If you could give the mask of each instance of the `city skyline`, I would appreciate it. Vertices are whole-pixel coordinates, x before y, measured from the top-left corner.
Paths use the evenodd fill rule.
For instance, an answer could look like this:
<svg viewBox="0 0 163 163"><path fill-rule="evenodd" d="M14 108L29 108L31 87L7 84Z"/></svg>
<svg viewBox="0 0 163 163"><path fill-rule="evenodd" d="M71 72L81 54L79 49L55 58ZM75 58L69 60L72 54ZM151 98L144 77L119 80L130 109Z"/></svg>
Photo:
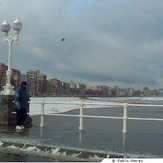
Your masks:
<svg viewBox="0 0 163 163"><path fill-rule="evenodd" d="M163 38L162 28L163 20L163 14L161 11L163 4L161 0L154 1L154 0L149 1L145 0L142 2L135 0L99 0L77 0L47 0L37 0L29 2L22 0L11 0L13 1L0 0L0 18L1 24L5 18L11 23L18 16L23 25L18 44L13 44L12 55L12 67L19 70L23 73L30 69L37 69L50 78L55 77L63 81L68 82L72 80L83 83L89 86L104 85L112 86L117 85L124 88L131 87L138 89L145 87L156 88L163 88L163 67L162 63L163 57ZM7 64L8 46L0 43L1 62ZM31 3L33 7L31 9Z"/></svg>
<svg viewBox="0 0 163 163"><path fill-rule="evenodd" d="M21 82L23 81L27 81L29 89L29 92L30 96L122 96L162 96L163 92L163 89L161 88L156 89L152 89L148 87L147 86L140 89L135 89L131 87L125 88L119 87L121 86L116 85L112 87L108 85L99 85L88 87L86 84L79 82L72 81L70 82L61 81L61 80L55 77L48 79L46 74L44 74L38 70L29 70L24 74L22 74L20 70L14 69L12 69L12 72L11 83L15 90L19 87ZM6 82L6 75L5 73L7 69L7 65L3 64L5 63L0 63L0 89L2 92L4 86Z"/></svg>
<svg viewBox="0 0 163 163"><path fill-rule="evenodd" d="M36 69L30 69L28 70L24 73L21 72L21 70L13 68L12 69L13 73L12 74L12 79L16 80L14 81L18 80L23 81L23 80L27 81L27 73L30 72L36 72L34 73L38 72L38 74L42 76L42 75L45 76L46 76L46 78L48 81L52 79L55 79L61 82L62 83L69 83L70 85L73 84L83 84L85 85L87 89L91 89L95 88L99 86L104 86L105 88L105 86L109 88L112 88L117 87L121 89L131 89L138 90L149 89L153 89L147 86L145 86L141 88L137 88L137 89L132 87L128 85L127 87L122 87L119 85L114 85L112 86L108 84L104 85L101 84L97 85L93 85L89 86L85 83L83 83L79 81L75 81L72 79L73 80L66 82L68 81L64 81L54 76L50 78L49 78L47 74L42 73L40 70ZM7 64L6 66L5 63L1 63L0 61L0 64L3 68L3 65L6 69L5 71L3 70L1 70L1 73L6 76ZM18 78L17 74L18 76L18 73L20 73L20 77L23 79L20 79ZM160 89L163 89L163 88L157 88L155 89L152 90ZM15 70L16 74L14 72ZM3 80L5 80L4 78Z"/></svg>

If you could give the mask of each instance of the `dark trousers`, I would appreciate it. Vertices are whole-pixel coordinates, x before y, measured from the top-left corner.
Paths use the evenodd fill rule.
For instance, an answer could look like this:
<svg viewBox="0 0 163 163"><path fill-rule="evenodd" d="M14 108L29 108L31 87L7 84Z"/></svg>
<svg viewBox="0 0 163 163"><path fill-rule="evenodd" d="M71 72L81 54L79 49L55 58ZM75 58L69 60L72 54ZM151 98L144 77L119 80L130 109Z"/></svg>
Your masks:
<svg viewBox="0 0 163 163"><path fill-rule="evenodd" d="M21 109L16 109L16 117L17 125L23 125L25 121L27 114L26 108L19 108Z"/></svg>

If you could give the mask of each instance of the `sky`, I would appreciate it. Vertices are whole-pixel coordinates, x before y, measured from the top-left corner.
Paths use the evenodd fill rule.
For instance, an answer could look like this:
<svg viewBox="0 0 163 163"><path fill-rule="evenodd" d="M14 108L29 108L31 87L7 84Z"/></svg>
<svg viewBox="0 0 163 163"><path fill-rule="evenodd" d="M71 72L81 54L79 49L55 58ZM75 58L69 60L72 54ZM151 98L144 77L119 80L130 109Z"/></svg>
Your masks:
<svg viewBox="0 0 163 163"><path fill-rule="evenodd" d="M117 85L124 88L132 87L137 88L149 87L150 88L163 88L163 11L162 13L163 4L163 0L27 0L0 0L0 20L1 24L6 19L11 25L17 16L24 26L20 32L19 41L13 43L12 54L11 67L19 70L24 73L29 70L34 69L40 70L40 73L46 74L48 79L55 78L65 82L79 82L87 85L87 87L99 85L106 85L112 87ZM0 38L0 62L7 64L8 44L4 44L1 31ZM13 29L9 34L14 35ZM66 40L61 41L62 37Z"/></svg>

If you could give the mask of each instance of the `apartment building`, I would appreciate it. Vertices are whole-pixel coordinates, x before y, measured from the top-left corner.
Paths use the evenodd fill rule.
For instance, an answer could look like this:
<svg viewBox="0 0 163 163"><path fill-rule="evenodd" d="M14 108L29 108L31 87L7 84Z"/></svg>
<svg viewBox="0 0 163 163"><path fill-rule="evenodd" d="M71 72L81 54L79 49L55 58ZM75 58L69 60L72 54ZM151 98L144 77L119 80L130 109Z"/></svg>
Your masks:
<svg viewBox="0 0 163 163"><path fill-rule="evenodd" d="M26 73L28 86L29 88L29 92L30 96L44 96L46 93L47 82L46 75L42 74L41 74L39 70L28 70Z"/></svg>
<svg viewBox="0 0 163 163"><path fill-rule="evenodd" d="M148 87L144 87L142 91L143 95L146 96L153 96L158 94L158 91L155 89L149 89Z"/></svg>
<svg viewBox="0 0 163 163"><path fill-rule="evenodd" d="M85 96L86 92L86 85L81 83L77 83L71 82L70 85L70 94L74 96Z"/></svg>
<svg viewBox="0 0 163 163"><path fill-rule="evenodd" d="M79 89L79 96L84 96L86 91L86 85L82 83L77 83L77 85Z"/></svg>
<svg viewBox="0 0 163 163"><path fill-rule="evenodd" d="M70 94L70 83L62 82L62 95L65 96L69 96Z"/></svg>
<svg viewBox="0 0 163 163"><path fill-rule="evenodd" d="M3 90L3 86L7 85L6 84L6 73L7 67L4 63L0 63L0 90L2 91Z"/></svg>
<svg viewBox="0 0 163 163"><path fill-rule="evenodd" d="M96 95L99 96L108 96L109 92L109 87L104 85L97 85L96 90Z"/></svg>
<svg viewBox="0 0 163 163"><path fill-rule="evenodd" d="M112 95L116 96L120 96L120 90L119 86L114 86L112 89Z"/></svg>
<svg viewBox="0 0 163 163"><path fill-rule="evenodd" d="M11 85L15 86L14 87L14 91L15 90L20 86L20 78L21 74L19 70L13 69L12 70L12 74L11 81Z"/></svg>
<svg viewBox="0 0 163 163"><path fill-rule="evenodd" d="M26 74L20 74L20 82L25 81L27 81L27 77Z"/></svg>
<svg viewBox="0 0 163 163"><path fill-rule="evenodd" d="M4 63L0 63L0 91L4 90L3 89L3 86L7 85L6 84L6 72L8 68ZM15 90L19 87L20 83L20 71L15 69L12 69L11 84L13 87L14 85L14 90Z"/></svg>
<svg viewBox="0 0 163 163"><path fill-rule="evenodd" d="M60 84L61 86L60 80L59 80L55 78L51 79L49 79L48 84L47 91L49 96L57 96L58 95L60 91L59 90Z"/></svg>
<svg viewBox="0 0 163 163"><path fill-rule="evenodd" d="M127 88L127 96L134 96L135 92L134 88Z"/></svg>

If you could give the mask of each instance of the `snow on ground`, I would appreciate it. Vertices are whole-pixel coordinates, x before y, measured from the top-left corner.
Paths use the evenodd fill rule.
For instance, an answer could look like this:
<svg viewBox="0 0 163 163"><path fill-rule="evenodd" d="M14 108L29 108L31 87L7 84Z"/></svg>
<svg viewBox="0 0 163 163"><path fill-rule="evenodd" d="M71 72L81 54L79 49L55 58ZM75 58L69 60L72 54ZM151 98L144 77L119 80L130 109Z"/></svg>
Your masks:
<svg viewBox="0 0 163 163"><path fill-rule="evenodd" d="M41 112L41 102L43 102L45 103L44 108L44 113L46 114L57 113L61 113L70 111L75 109L79 109L83 101L85 103L84 108L99 108L100 101L97 101L85 99L84 100L80 98L76 97L53 97L37 98L33 98L32 96L30 103L30 114L40 114ZM102 101L102 104L107 104L112 102L108 102ZM107 106L103 106L101 107L105 107ZM49 104L50 103L52 104Z"/></svg>
<svg viewBox="0 0 163 163"><path fill-rule="evenodd" d="M65 102L80 103L80 99L78 98L62 97L54 97L50 98L50 97L48 98L31 98L30 101L30 114L40 114L41 112L41 102L46 102L45 103L44 108L44 112L45 114L54 113L58 113L65 112L75 109L79 108L79 105L75 104L77 105L63 104L55 104L57 103L49 104L47 103L51 102L61 102L59 103ZM38 102L40 102L35 104L36 100Z"/></svg>
<svg viewBox="0 0 163 163"><path fill-rule="evenodd" d="M60 113L67 112L75 109L79 109L83 101L84 103L84 108L98 108L111 107L121 105L122 107L123 103L130 103L131 101L135 103L153 103L157 104L159 102L161 105L163 102L163 97L117 97L111 98L107 97L107 98L102 97L102 98L99 97L95 98L95 97L87 99L83 99L76 97L44 97L36 98L32 97L30 103L30 114L41 114L41 102L45 101L43 102L45 103L44 108L44 112L45 114ZM37 104L35 103L33 102L37 102Z"/></svg>

